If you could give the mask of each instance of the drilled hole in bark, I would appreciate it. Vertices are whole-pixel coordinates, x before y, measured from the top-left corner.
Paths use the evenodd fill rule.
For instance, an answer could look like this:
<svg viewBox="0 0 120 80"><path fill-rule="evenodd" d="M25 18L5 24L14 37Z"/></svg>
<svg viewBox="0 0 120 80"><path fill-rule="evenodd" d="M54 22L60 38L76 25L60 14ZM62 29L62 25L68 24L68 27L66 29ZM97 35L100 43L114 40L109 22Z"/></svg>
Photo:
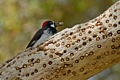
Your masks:
<svg viewBox="0 0 120 80"><path fill-rule="evenodd" d="M97 56L97 59L100 59L101 57L102 56Z"/></svg>
<svg viewBox="0 0 120 80"><path fill-rule="evenodd" d="M21 69L17 66L15 66L16 71L17 70L19 70Z"/></svg>
<svg viewBox="0 0 120 80"><path fill-rule="evenodd" d="M88 57L89 55L90 54L86 53L85 56Z"/></svg>
<svg viewBox="0 0 120 80"><path fill-rule="evenodd" d="M71 37L68 37L67 40L71 40Z"/></svg>
<svg viewBox="0 0 120 80"><path fill-rule="evenodd" d="M116 40L120 40L120 37L116 37Z"/></svg>
<svg viewBox="0 0 120 80"><path fill-rule="evenodd" d="M112 36L112 32L111 31L108 35L110 38Z"/></svg>
<svg viewBox="0 0 120 80"><path fill-rule="evenodd" d="M115 46L113 45L110 47L113 49L115 49Z"/></svg>
<svg viewBox="0 0 120 80"><path fill-rule="evenodd" d="M120 21L118 23L120 26Z"/></svg>
<svg viewBox="0 0 120 80"><path fill-rule="evenodd" d="M58 43L57 42L56 47L59 47L61 45Z"/></svg>
<svg viewBox="0 0 120 80"><path fill-rule="evenodd" d="M88 34L92 33L92 31L88 31Z"/></svg>
<svg viewBox="0 0 120 80"><path fill-rule="evenodd" d="M62 75L65 76L67 74L65 73Z"/></svg>
<svg viewBox="0 0 120 80"><path fill-rule="evenodd" d="M85 32L85 28L81 29L83 31L81 32Z"/></svg>
<svg viewBox="0 0 120 80"><path fill-rule="evenodd" d="M107 35L104 35L102 36L104 40L105 39L107 38Z"/></svg>
<svg viewBox="0 0 120 80"><path fill-rule="evenodd" d="M34 72L31 72L31 75L34 75Z"/></svg>
<svg viewBox="0 0 120 80"><path fill-rule="evenodd" d="M115 38L112 38L112 42L115 42Z"/></svg>
<svg viewBox="0 0 120 80"><path fill-rule="evenodd" d="M120 55L120 52L116 53L119 55Z"/></svg>
<svg viewBox="0 0 120 80"><path fill-rule="evenodd" d="M94 25L91 25L90 28L94 28Z"/></svg>
<svg viewBox="0 0 120 80"><path fill-rule="evenodd" d="M34 61L34 58L30 59L29 58L28 62L31 63Z"/></svg>
<svg viewBox="0 0 120 80"><path fill-rule="evenodd" d="M58 75L55 75L55 78L58 78Z"/></svg>
<svg viewBox="0 0 120 80"><path fill-rule="evenodd" d="M76 39L76 36L73 36L72 38L73 40Z"/></svg>
<svg viewBox="0 0 120 80"><path fill-rule="evenodd" d="M29 64L30 67L33 67L34 65L34 63Z"/></svg>
<svg viewBox="0 0 120 80"><path fill-rule="evenodd" d="M113 24L108 24L109 27L113 26L111 25Z"/></svg>
<svg viewBox="0 0 120 80"><path fill-rule="evenodd" d="M83 45L79 45L79 48L83 47L81 46Z"/></svg>
<svg viewBox="0 0 120 80"><path fill-rule="evenodd" d="M79 33L79 36L82 36L82 33Z"/></svg>
<svg viewBox="0 0 120 80"><path fill-rule="evenodd" d="M37 73L38 71L39 70L35 69L34 72Z"/></svg>
<svg viewBox="0 0 120 80"><path fill-rule="evenodd" d="M105 28L104 26L103 30L107 30L106 26Z"/></svg>
<svg viewBox="0 0 120 80"><path fill-rule="evenodd" d="M44 80L44 78L40 78L40 80Z"/></svg>
<svg viewBox="0 0 120 80"><path fill-rule="evenodd" d="M56 52L55 54L61 57L63 54L61 53Z"/></svg>
<svg viewBox="0 0 120 80"><path fill-rule="evenodd" d="M67 68L68 66L68 64L64 64L64 68Z"/></svg>
<svg viewBox="0 0 120 80"><path fill-rule="evenodd" d="M6 77L6 80L8 80L8 77Z"/></svg>
<svg viewBox="0 0 120 80"><path fill-rule="evenodd" d="M96 24L96 26L99 26L103 24L102 22L98 21Z"/></svg>
<svg viewBox="0 0 120 80"><path fill-rule="evenodd" d="M63 70L65 68L61 67L60 66L60 70Z"/></svg>
<svg viewBox="0 0 120 80"><path fill-rule="evenodd" d="M109 20L106 20L106 23L109 23Z"/></svg>
<svg viewBox="0 0 120 80"><path fill-rule="evenodd" d="M27 72L26 77L29 77L29 73L28 74Z"/></svg>
<svg viewBox="0 0 120 80"><path fill-rule="evenodd" d="M79 43L80 41L80 39L76 39L78 40L75 42Z"/></svg>
<svg viewBox="0 0 120 80"><path fill-rule="evenodd" d="M111 14L108 16L111 17L113 15Z"/></svg>
<svg viewBox="0 0 120 80"><path fill-rule="evenodd" d="M49 61L48 64L51 65L52 63L52 61Z"/></svg>
<svg viewBox="0 0 120 80"><path fill-rule="evenodd" d="M87 45L86 44L86 42L83 42L83 46Z"/></svg>
<svg viewBox="0 0 120 80"><path fill-rule="evenodd" d="M66 61L69 61L69 58L66 58Z"/></svg>
<svg viewBox="0 0 120 80"><path fill-rule="evenodd" d="M67 44L66 47L69 48L70 48L71 44Z"/></svg>
<svg viewBox="0 0 120 80"><path fill-rule="evenodd" d="M81 38L84 40L85 40L88 38L86 37Z"/></svg>
<svg viewBox="0 0 120 80"><path fill-rule="evenodd" d="M101 45L97 45L98 48L101 48Z"/></svg>
<svg viewBox="0 0 120 80"><path fill-rule="evenodd" d="M90 39L89 37L89 41L92 41L91 37Z"/></svg>
<svg viewBox="0 0 120 80"><path fill-rule="evenodd" d="M117 12L117 9L115 9L114 12Z"/></svg>
<svg viewBox="0 0 120 80"><path fill-rule="evenodd" d="M79 29L75 32L80 32L80 29Z"/></svg>
<svg viewBox="0 0 120 80"><path fill-rule="evenodd" d="M68 50L64 50L63 53L66 53L67 51Z"/></svg>
<svg viewBox="0 0 120 80"><path fill-rule="evenodd" d="M111 54L115 54L116 53L113 49L113 51L111 51Z"/></svg>
<svg viewBox="0 0 120 80"><path fill-rule="evenodd" d="M23 64L23 66L21 67L26 68L27 66L27 64Z"/></svg>
<svg viewBox="0 0 120 80"><path fill-rule="evenodd" d="M108 51L103 54L107 55L109 54L109 51Z"/></svg>
<svg viewBox="0 0 120 80"><path fill-rule="evenodd" d="M78 29L82 27L80 26L78 26Z"/></svg>
<svg viewBox="0 0 120 80"><path fill-rule="evenodd" d="M47 66L44 62L43 67L45 68Z"/></svg>
<svg viewBox="0 0 120 80"><path fill-rule="evenodd" d="M49 55L50 58L53 58L53 55Z"/></svg>
<svg viewBox="0 0 120 80"><path fill-rule="evenodd" d="M66 34L65 37L68 37L70 35Z"/></svg>
<svg viewBox="0 0 120 80"><path fill-rule="evenodd" d="M49 79L50 77L51 76L47 75L46 78Z"/></svg>
<svg viewBox="0 0 120 80"><path fill-rule="evenodd" d="M74 70L72 73L75 77L76 73Z"/></svg>
<svg viewBox="0 0 120 80"><path fill-rule="evenodd" d="M84 56L80 56L80 60L83 60L84 58Z"/></svg>
<svg viewBox="0 0 120 80"><path fill-rule="evenodd" d="M94 33L93 38L97 37L97 34L95 34Z"/></svg>
<svg viewBox="0 0 120 80"><path fill-rule="evenodd" d="M108 65L109 63L110 62L106 62L105 65Z"/></svg>
<svg viewBox="0 0 120 80"><path fill-rule="evenodd" d="M60 43L63 45L66 43L64 42Z"/></svg>
<svg viewBox="0 0 120 80"><path fill-rule="evenodd" d="M96 63L97 62L93 62L92 65L95 65Z"/></svg>
<svg viewBox="0 0 120 80"><path fill-rule="evenodd" d="M119 31L118 29L117 34L120 34L120 30Z"/></svg>
<svg viewBox="0 0 120 80"><path fill-rule="evenodd" d="M79 63L79 60L75 60L75 63Z"/></svg>
<svg viewBox="0 0 120 80"><path fill-rule="evenodd" d="M74 32L70 32L70 35L74 34L72 33Z"/></svg>
<svg viewBox="0 0 120 80"><path fill-rule="evenodd" d="M61 62L64 62L64 58L61 58Z"/></svg>
<svg viewBox="0 0 120 80"><path fill-rule="evenodd" d="M74 66L71 64L69 64L69 67L72 68Z"/></svg>
<svg viewBox="0 0 120 80"><path fill-rule="evenodd" d="M69 74L71 71L72 70L68 70L67 73Z"/></svg>
<svg viewBox="0 0 120 80"><path fill-rule="evenodd" d="M70 53L70 56L74 56L74 53Z"/></svg>
<svg viewBox="0 0 120 80"><path fill-rule="evenodd" d="M44 55L47 55L47 53L44 53Z"/></svg>
<svg viewBox="0 0 120 80"><path fill-rule="evenodd" d="M97 36L96 41L99 41L100 39L100 37L98 37Z"/></svg>
<svg viewBox="0 0 120 80"><path fill-rule="evenodd" d="M80 72L83 72L84 70L84 68L80 68Z"/></svg>
<svg viewBox="0 0 120 80"><path fill-rule="evenodd" d="M92 51L90 51L89 54L92 55L95 53Z"/></svg>
<svg viewBox="0 0 120 80"><path fill-rule="evenodd" d="M115 21L117 18L118 17L114 15L113 19L114 17Z"/></svg>
<svg viewBox="0 0 120 80"><path fill-rule="evenodd" d="M117 27L117 24L113 24L113 27Z"/></svg>
<svg viewBox="0 0 120 80"><path fill-rule="evenodd" d="M78 47L75 47L76 52L78 49Z"/></svg>
<svg viewBox="0 0 120 80"><path fill-rule="evenodd" d="M61 71L58 69L56 69L55 72L59 73Z"/></svg>

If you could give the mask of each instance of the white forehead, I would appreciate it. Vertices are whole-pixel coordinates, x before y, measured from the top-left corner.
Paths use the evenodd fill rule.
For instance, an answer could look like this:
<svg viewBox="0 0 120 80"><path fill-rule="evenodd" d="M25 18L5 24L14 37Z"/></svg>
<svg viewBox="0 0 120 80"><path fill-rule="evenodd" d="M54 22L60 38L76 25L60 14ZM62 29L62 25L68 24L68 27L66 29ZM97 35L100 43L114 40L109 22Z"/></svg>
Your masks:
<svg viewBox="0 0 120 80"><path fill-rule="evenodd" d="M50 26L54 28L55 28L55 25L53 21L52 20L52 24Z"/></svg>
<svg viewBox="0 0 120 80"><path fill-rule="evenodd" d="M54 24L54 21L51 22Z"/></svg>

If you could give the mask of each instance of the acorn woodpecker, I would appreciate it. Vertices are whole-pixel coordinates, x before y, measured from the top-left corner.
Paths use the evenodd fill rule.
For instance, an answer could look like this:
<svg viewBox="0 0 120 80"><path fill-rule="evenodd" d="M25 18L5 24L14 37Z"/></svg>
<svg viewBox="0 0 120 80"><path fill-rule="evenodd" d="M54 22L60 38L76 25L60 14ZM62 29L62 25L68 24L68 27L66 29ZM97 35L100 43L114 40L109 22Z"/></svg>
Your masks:
<svg viewBox="0 0 120 80"><path fill-rule="evenodd" d="M42 24L42 28L37 31L30 42L29 43L27 47L26 48L32 47L37 45L43 42L51 36L57 33L56 27L58 26L62 26L63 22L58 22L50 21L46 21Z"/></svg>

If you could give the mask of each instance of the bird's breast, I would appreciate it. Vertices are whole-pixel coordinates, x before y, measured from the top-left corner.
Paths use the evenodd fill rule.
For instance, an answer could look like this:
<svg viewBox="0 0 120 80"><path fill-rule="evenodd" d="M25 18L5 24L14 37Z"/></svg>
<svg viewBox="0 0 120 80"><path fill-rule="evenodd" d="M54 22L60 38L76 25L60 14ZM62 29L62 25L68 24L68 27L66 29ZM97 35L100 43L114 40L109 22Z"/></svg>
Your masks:
<svg viewBox="0 0 120 80"><path fill-rule="evenodd" d="M41 35L41 36L34 45L35 46L41 43L46 41L49 37L53 35L52 32L48 31L50 30L46 30L42 32L44 33Z"/></svg>

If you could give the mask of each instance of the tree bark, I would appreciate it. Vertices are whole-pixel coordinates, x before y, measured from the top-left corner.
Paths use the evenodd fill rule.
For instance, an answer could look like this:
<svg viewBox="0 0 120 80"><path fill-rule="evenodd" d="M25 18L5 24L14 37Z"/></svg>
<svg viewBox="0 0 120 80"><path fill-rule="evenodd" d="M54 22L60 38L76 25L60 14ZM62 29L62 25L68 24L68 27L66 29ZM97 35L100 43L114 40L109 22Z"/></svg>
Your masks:
<svg viewBox="0 0 120 80"><path fill-rule="evenodd" d="M20 53L12 59L5 62L0 65L0 80L83 80L87 79L96 74L106 69L107 68L111 67L111 66L120 62L120 0L117 2L106 11L102 14L96 18L85 23L75 25L74 27L70 28L68 28L56 34L50 38L45 42L33 48L30 48Z"/></svg>

